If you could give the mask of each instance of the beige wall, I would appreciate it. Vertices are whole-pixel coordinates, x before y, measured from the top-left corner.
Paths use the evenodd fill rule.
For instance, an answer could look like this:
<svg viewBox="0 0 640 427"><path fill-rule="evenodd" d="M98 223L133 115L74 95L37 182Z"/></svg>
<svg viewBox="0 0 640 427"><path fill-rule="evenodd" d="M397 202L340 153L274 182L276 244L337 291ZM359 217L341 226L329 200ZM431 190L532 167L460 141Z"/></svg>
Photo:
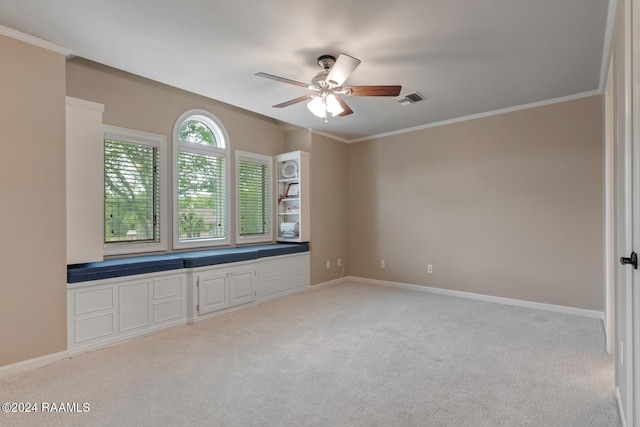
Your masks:
<svg viewBox="0 0 640 427"><path fill-rule="evenodd" d="M296 151L305 151L311 153L312 149L312 134L309 130L305 129L298 129L286 132L285 137L285 152Z"/></svg>
<svg viewBox="0 0 640 427"><path fill-rule="evenodd" d="M349 258L351 275L594 310L603 310L602 116L601 96L587 98L352 144L348 148L349 216ZM427 274L427 264L433 264L433 274ZM380 267L381 258L387 262L385 270Z"/></svg>
<svg viewBox="0 0 640 427"><path fill-rule="evenodd" d="M1 132L0 179L0 234L1 238L0 257L0 366L66 350L66 307L65 130L65 59L62 55L0 35L0 61L2 65L0 73L0 126Z"/></svg>
<svg viewBox="0 0 640 427"><path fill-rule="evenodd" d="M311 171L311 191L312 195L311 204L311 247L312 251L311 264L311 284L318 284L339 278L343 274L348 276L348 204L347 163L348 145L317 134L311 134L312 142ZM338 259L342 259L344 270L336 264ZM330 269L326 268L327 261L330 261Z"/></svg>
<svg viewBox="0 0 640 427"><path fill-rule="evenodd" d="M102 120L106 124L167 136L170 159L173 127L179 116L187 110L196 109L203 109L213 114L222 122L230 139L229 143L232 151L231 164L235 164L235 149L267 155L272 155L284 152L284 133L273 120L220 102L92 62L79 58L67 61L67 95L106 105ZM230 205L233 225L235 222L235 192L231 191ZM167 211L171 221L172 210L171 200L167 200ZM232 168L230 189L235 188L235 178ZM231 235L235 237L235 229L232 225ZM171 233L169 233L169 248L171 248Z"/></svg>

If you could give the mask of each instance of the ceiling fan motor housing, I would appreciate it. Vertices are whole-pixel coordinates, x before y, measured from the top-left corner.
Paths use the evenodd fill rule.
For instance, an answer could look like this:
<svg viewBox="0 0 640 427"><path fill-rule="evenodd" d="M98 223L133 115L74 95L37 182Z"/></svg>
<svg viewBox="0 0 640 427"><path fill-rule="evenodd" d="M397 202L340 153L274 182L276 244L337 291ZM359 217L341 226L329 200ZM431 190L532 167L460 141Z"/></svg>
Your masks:
<svg viewBox="0 0 640 427"><path fill-rule="evenodd" d="M318 59L317 61L318 65L328 71L334 64L336 60L335 56L329 55L321 55Z"/></svg>

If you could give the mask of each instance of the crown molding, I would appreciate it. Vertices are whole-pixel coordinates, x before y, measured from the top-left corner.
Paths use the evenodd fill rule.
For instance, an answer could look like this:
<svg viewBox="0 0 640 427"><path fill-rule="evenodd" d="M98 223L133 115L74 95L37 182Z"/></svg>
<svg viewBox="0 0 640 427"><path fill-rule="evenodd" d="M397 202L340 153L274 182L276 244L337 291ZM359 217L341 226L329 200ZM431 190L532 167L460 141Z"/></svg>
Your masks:
<svg viewBox="0 0 640 427"><path fill-rule="evenodd" d="M575 100L602 94L600 89L591 91L531 103L490 111L432 123L385 133L363 137L346 141L348 143L352 143L371 140L413 132L431 128L453 124L512 112Z"/></svg>
<svg viewBox="0 0 640 427"><path fill-rule="evenodd" d="M64 55L65 57L72 54L72 50L53 43L28 34L23 33L19 31L6 27L0 25L0 35L2 35L18 40Z"/></svg>

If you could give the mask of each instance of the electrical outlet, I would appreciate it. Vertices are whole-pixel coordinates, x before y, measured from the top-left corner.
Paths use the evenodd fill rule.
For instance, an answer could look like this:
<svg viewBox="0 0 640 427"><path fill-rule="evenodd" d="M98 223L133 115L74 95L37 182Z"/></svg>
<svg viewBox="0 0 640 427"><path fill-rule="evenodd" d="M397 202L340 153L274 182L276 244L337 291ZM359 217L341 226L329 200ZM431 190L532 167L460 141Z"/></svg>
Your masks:
<svg viewBox="0 0 640 427"><path fill-rule="evenodd" d="M339 259L337 261L337 266L340 267L342 266L342 261L343 260Z"/></svg>
<svg viewBox="0 0 640 427"><path fill-rule="evenodd" d="M381 264L380 262L381 268L383 268L383 270L386 266L385 260L381 260Z"/></svg>
<svg viewBox="0 0 640 427"><path fill-rule="evenodd" d="M427 267L427 271L428 273L432 273L433 271L432 265L430 263Z"/></svg>
<svg viewBox="0 0 640 427"><path fill-rule="evenodd" d="M331 268L331 264L330 260L327 260L326 263L326 268L329 269Z"/></svg>

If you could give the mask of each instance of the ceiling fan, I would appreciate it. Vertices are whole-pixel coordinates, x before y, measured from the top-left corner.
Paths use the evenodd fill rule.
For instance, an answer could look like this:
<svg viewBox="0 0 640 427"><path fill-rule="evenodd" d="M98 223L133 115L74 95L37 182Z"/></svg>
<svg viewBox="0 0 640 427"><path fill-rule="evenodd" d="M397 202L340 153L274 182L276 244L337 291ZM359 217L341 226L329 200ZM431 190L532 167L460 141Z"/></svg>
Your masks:
<svg viewBox="0 0 640 427"><path fill-rule="evenodd" d="M325 123L328 122L328 115L334 116L344 116L354 113L341 96L398 96L401 90L401 85L353 86L343 86L344 83L361 62L360 60L343 53L336 58L331 55L321 55L317 61L322 70L312 79L311 84L301 82L261 72L254 74L257 76L267 78L281 82L302 87L312 92L312 93L272 106L276 108L283 108L303 101L310 100L307 106L313 114L323 119Z"/></svg>

